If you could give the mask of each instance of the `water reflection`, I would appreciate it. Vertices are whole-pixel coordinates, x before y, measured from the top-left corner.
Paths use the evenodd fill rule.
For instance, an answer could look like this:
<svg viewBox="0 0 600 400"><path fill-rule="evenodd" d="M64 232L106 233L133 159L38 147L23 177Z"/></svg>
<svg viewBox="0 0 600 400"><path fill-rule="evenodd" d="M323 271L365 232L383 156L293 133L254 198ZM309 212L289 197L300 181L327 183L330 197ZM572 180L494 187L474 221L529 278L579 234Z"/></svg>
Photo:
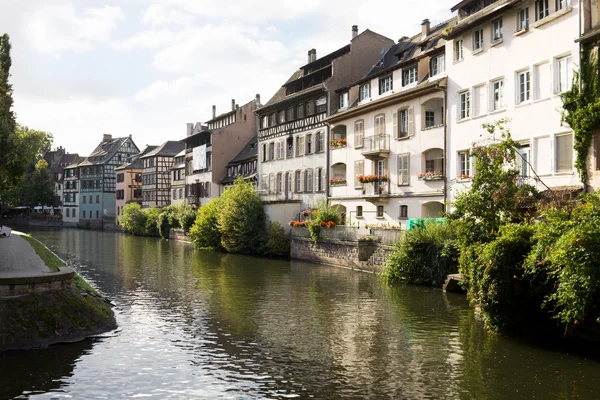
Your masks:
<svg viewBox="0 0 600 400"><path fill-rule="evenodd" d="M563 354L559 354L486 334L463 297L421 287L383 285L375 276L299 262L286 262L200 251L187 244L92 231L65 230L50 232L40 231L33 233L75 266L118 304L119 335L100 341L79 358L73 371L60 372L57 385L43 388L39 398L53 397L61 390L74 398L147 396L153 398L276 398L286 397L315 398L474 399L537 398L597 398L595 389L600 373L599 363ZM9 384L10 396L39 387L21 377ZM14 353L24 371L36 369L31 358ZM74 364L65 353L65 364ZM62 345L55 355L61 359Z"/></svg>

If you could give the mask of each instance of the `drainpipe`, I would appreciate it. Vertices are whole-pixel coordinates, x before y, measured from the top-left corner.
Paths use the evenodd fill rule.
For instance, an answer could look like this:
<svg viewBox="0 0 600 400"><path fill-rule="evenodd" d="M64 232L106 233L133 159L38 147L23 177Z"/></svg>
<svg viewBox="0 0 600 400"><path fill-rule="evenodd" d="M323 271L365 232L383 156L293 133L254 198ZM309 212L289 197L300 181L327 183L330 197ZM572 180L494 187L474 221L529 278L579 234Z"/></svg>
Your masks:
<svg viewBox="0 0 600 400"><path fill-rule="evenodd" d="M448 211L447 206L447 184L448 178L447 176L449 172L448 169L448 162L447 147L448 134L447 130L448 122L448 118L447 95L447 88L444 88L444 113L445 111L444 120L444 161L446 169L444 176L444 183L443 187L444 195L444 205L446 212ZM439 82L437 86L439 89Z"/></svg>
<svg viewBox="0 0 600 400"><path fill-rule="evenodd" d="M581 42L578 42L578 51L579 73L579 81L578 83L579 91L581 94L582 88L581 68L582 56L582 46ZM578 29L578 38L581 38L582 34L582 0L579 0L578 13L579 24ZM583 186L583 193L587 193L587 180L586 182L582 182ZM586 167L587 169L587 162Z"/></svg>

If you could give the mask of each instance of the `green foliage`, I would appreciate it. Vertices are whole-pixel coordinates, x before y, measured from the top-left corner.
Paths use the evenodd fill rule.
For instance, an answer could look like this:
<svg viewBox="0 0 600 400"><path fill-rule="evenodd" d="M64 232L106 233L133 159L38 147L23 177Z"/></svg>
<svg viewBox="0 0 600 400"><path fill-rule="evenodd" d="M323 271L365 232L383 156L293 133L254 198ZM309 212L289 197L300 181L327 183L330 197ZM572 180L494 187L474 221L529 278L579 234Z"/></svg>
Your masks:
<svg viewBox="0 0 600 400"><path fill-rule="evenodd" d="M582 182L585 186L588 181L587 159L594 133L600 125L600 84L598 76L598 65L597 54L592 55L590 46L582 45L580 73L575 73L571 90L560 94L563 104L562 119L574 130L574 148L576 152L575 166ZM582 84L580 91L579 83L580 79Z"/></svg>
<svg viewBox="0 0 600 400"><path fill-rule="evenodd" d="M333 223L332 226L339 225L341 221L341 217L337 210L337 208L328 204L324 199L315 203L313 207L312 219L306 221L306 226L310 234L311 238L315 243L318 241L321 227L326 223Z"/></svg>
<svg viewBox="0 0 600 400"><path fill-rule="evenodd" d="M469 247L461 256L461 271L468 284L468 297L472 304L480 307L481 313L488 328L501 333L511 335L520 333L533 322L538 320L540 315L539 301L530 289L530 281L523 270L523 263L534 243L534 227L528 224L514 224L510 223L501 227L495 239L485 244L475 244Z"/></svg>
<svg viewBox="0 0 600 400"><path fill-rule="evenodd" d="M39 205L58 206L60 201L58 197L55 193L55 185L50 173L47 162L41 158L35 165L35 170L28 173L19 188L18 195L20 205L35 206Z"/></svg>
<svg viewBox="0 0 600 400"><path fill-rule="evenodd" d="M160 236L159 227L159 222L160 208L152 207L153 208L144 209L143 211L146 216L145 231L145 236Z"/></svg>
<svg viewBox="0 0 600 400"><path fill-rule="evenodd" d="M179 228L179 221L177 217L180 207L169 205L162 208L158 216L157 223L157 228L159 233L162 238L168 238L170 228Z"/></svg>
<svg viewBox="0 0 600 400"><path fill-rule="evenodd" d="M23 172L15 161L18 157L18 149L14 133L16 124L15 117L13 110L12 86L9 82L11 62L10 53L11 45L8 35L6 34L0 36L0 150L0 190L0 194L4 193L18 178Z"/></svg>
<svg viewBox="0 0 600 400"><path fill-rule="evenodd" d="M585 320L592 321L600 319L600 233L600 198L598 194L589 194L584 196L573 210L550 208L542 212L543 222L539 224L536 234L539 240L527 259L524 267L535 280L548 282L543 305L552 316L568 326Z"/></svg>
<svg viewBox="0 0 600 400"><path fill-rule="evenodd" d="M446 224L438 223L431 223L424 226L405 232L399 242L395 245L396 249L388 259L384 275L391 281L404 280L411 283L441 286L448 274L457 272L457 264L458 252L455 241L455 234L452 228Z"/></svg>
<svg viewBox="0 0 600 400"><path fill-rule="evenodd" d="M146 213L142 210L140 205L136 203L129 203L124 207L123 212L119 220L119 222L124 231L130 233L141 236L146 234L146 229L147 217Z"/></svg>
<svg viewBox="0 0 600 400"><path fill-rule="evenodd" d="M177 215L180 227L186 232L188 232L194 223L198 214L198 210L194 208L188 206L179 211Z"/></svg>
<svg viewBox="0 0 600 400"><path fill-rule="evenodd" d="M492 124L484 124L483 127L490 137L482 143L474 145L470 152L475 158L475 175L469 190L458 194L454 203L454 211L448 215L452 224L457 231L457 239L461 247L466 247L473 242L486 242L494 239L500 227L506 223L525 220L529 216L518 206L522 200L539 197L537 191L531 185L518 185L519 168L516 159L516 151L518 144L512 140L510 133L505 127L507 119L502 119Z"/></svg>
<svg viewBox="0 0 600 400"><path fill-rule="evenodd" d="M197 246L201 248L208 248L221 249L221 238L218 223L218 217L220 210L221 198L216 198L200 208L196 219L189 231L188 238Z"/></svg>
<svg viewBox="0 0 600 400"><path fill-rule="evenodd" d="M290 243L289 236L285 232L284 228L277 222L270 222L267 233L266 254L279 257L288 257L290 252Z"/></svg>
<svg viewBox="0 0 600 400"><path fill-rule="evenodd" d="M222 246L227 252L246 254L251 254L262 248L265 242L265 225L266 217L262 203L253 185L244 181L241 177L237 178L233 186L224 192L220 198L220 211L218 217L218 224Z"/></svg>

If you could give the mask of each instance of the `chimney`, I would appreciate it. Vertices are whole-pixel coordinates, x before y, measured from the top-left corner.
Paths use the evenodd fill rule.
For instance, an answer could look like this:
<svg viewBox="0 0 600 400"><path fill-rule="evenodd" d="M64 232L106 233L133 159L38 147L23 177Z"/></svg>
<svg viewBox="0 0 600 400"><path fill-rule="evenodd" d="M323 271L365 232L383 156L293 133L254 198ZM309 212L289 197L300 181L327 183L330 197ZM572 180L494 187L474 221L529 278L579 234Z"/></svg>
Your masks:
<svg viewBox="0 0 600 400"><path fill-rule="evenodd" d="M313 48L311 51L312 53L312 62L316 61L317 59L317 53L316 49Z"/></svg>
<svg viewBox="0 0 600 400"><path fill-rule="evenodd" d="M186 126L186 137L187 137L191 136L193 132L194 124L192 123L187 123Z"/></svg>
<svg viewBox="0 0 600 400"><path fill-rule="evenodd" d="M260 94L256 94L255 98L255 102L258 104L260 104Z"/></svg>
<svg viewBox="0 0 600 400"><path fill-rule="evenodd" d="M235 107L236 110L239 109L239 104L236 104Z"/></svg>
<svg viewBox="0 0 600 400"><path fill-rule="evenodd" d="M312 61L312 50L309 50L308 53L307 64L311 63Z"/></svg>
<svg viewBox="0 0 600 400"><path fill-rule="evenodd" d="M357 25L353 25L352 28L352 39L354 39L358 34L358 27Z"/></svg>
<svg viewBox="0 0 600 400"><path fill-rule="evenodd" d="M430 22L428 19L424 19L421 25L422 25L422 39L426 38L429 35L430 31Z"/></svg>
<svg viewBox="0 0 600 400"><path fill-rule="evenodd" d="M213 105L212 108L212 119L215 119L216 117L216 105Z"/></svg>
<svg viewBox="0 0 600 400"><path fill-rule="evenodd" d="M103 141L111 140L112 139L112 135L110 134L104 134L103 137Z"/></svg>
<svg viewBox="0 0 600 400"><path fill-rule="evenodd" d="M398 43L403 42L409 39L407 36L404 36L402 37L397 41L400 42Z"/></svg>
<svg viewBox="0 0 600 400"><path fill-rule="evenodd" d="M231 111L235 111L236 107L235 106L235 99L232 99L231 102Z"/></svg>

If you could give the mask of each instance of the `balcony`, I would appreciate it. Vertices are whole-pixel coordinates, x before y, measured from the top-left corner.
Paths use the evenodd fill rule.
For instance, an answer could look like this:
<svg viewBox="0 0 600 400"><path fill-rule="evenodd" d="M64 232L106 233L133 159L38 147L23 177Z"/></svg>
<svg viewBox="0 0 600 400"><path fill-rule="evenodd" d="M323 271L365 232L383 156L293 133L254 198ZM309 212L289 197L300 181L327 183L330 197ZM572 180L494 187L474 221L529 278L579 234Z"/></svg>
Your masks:
<svg viewBox="0 0 600 400"><path fill-rule="evenodd" d="M379 135L375 136L363 138L363 146L361 150L361 154L366 158L372 159L376 159L387 158L390 152L390 135Z"/></svg>
<svg viewBox="0 0 600 400"><path fill-rule="evenodd" d="M385 181L379 181L369 182L363 183L362 198L370 202L386 202L389 200L390 192L390 188L389 181L387 180Z"/></svg>
<svg viewBox="0 0 600 400"><path fill-rule="evenodd" d="M302 201L302 193L289 192L285 193L275 193L264 190L260 190L259 195L262 202L268 203L291 202L298 202Z"/></svg>

